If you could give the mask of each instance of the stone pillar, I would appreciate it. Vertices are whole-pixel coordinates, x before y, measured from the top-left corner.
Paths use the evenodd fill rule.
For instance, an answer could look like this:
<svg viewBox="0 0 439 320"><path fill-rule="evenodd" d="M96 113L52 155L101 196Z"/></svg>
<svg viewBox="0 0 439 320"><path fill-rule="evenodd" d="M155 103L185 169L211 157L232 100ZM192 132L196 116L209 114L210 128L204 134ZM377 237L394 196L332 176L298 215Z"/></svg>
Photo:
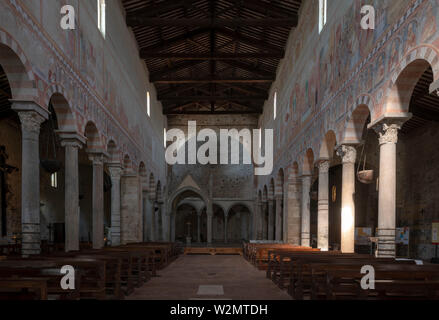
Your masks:
<svg viewBox="0 0 439 320"><path fill-rule="evenodd" d="M224 243L228 243L228 234L227 236L228 228L228 215L226 212L224 215Z"/></svg>
<svg viewBox="0 0 439 320"><path fill-rule="evenodd" d="M357 154L355 146L343 145L338 148L337 153L342 159L342 182L341 227L341 249L342 253L355 253L355 185L356 180L355 173L355 166Z"/></svg>
<svg viewBox="0 0 439 320"><path fill-rule="evenodd" d="M92 221L93 237L92 235L93 243L93 249L99 249L103 248L104 244L104 189L103 185L104 179L104 155L102 154L94 153L90 155L90 159L93 164L93 174L92 199L93 197L92 208L93 216Z"/></svg>
<svg viewBox="0 0 439 320"><path fill-rule="evenodd" d="M208 244L210 244L212 243L212 239L213 217L213 208L212 204L208 204L206 214L207 212L207 240Z"/></svg>
<svg viewBox="0 0 439 320"><path fill-rule="evenodd" d="M257 205L258 210L257 211L256 224L257 222L257 233L255 241L256 240L263 240L263 234L264 216L264 206L262 201L259 201Z"/></svg>
<svg viewBox="0 0 439 320"><path fill-rule="evenodd" d="M300 180L297 178L292 178L285 188L287 191L287 214L286 218L287 230L287 243L297 246L301 244L300 237L301 225L301 221L300 188Z"/></svg>
<svg viewBox="0 0 439 320"><path fill-rule="evenodd" d="M377 257L395 257L396 215L396 145L398 141L398 131L401 127L401 124L384 122L373 128L379 134L380 154L379 185L378 231L378 238Z"/></svg>
<svg viewBox="0 0 439 320"><path fill-rule="evenodd" d="M75 133L57 132L61 140L61 144L65 149L65 252L75 251L79 251L79 231L80 226L79 191L79 178L78 155L78 151L86 142L85 138Z"/></svg>
<svg viewBox="0 0 439 320"><path fill-rule="evenodd" d="M108 165L112 185L111 192L111 239L112 246L119 246L121 243L121 176L123 169L120 163L113 163Z"/></svg>
<svg viewBox="0 0 439 320"><path fill-rule="evenodd" d="M197 213L197 239L198 243L201 243L201 213Z"/></svg>
<svg viewBox="0 0 439 320"><path fill-rule="evenodd" d="M22 157L21 180L21 205L22 215L21 219L22 229L22 255L25 257L32 255L40 254L41 250L40 221L40 178L39 137L41 124L48 118L47 113L33 102L13 102L13 109L17 111L21 122L22 140Z"/></svg>
<svg viewBox="0 0 439 320"><path fill-rule="evenodd" d="M283 212L282 207L283 209L282 200L283 202L282 195L277 195L275 199L275 206L276 204L275 213L275 240L277 241L281 241L283 232L282 225Z"/></svg>
<svg viewBox="0 0 439 320"><path fill-rule="evenodd" d="M323 251L329 251L329 173L330 163L327 159L319 163L319 168L318 201L318 247Z"/></svg>
<svg viewBox="0 0 439 320"><path fill-rule="evenodd" d="M156 217L155 204L154 206L155 199L150 195L149 202L148 202L150 209L150 229L149 227L150 233L150 241L154 242L157 240L156 236L157 232L156 228L157 228L156 221Z"/></svg>
<svg viewBox="0 0 439 320"><path fill-rule="evenodd" d="M312 175L303 175L302 178L302 188L301 209L302 221L301 226L302 224L301 239L301 246L307 247L311 247L310 238L310 195Z"/></svg>
<svg viewBox="0 0 439 320"><path fill-rule="evenodd" d="M163 225L162 208L163 204L161 202L157 202L157 206L158 210L156 212L156 240L158 241L162 241L163 239L162 234L163 236L163 229L164 231Z"/></svg>
<svg viewBox="0 0 439 320"><path fill-rule="evenodd" d="M164 212L164 214L162 214L163 222L163 239L161 239L165 242L170 242L170 224L171 218L170 214Z"/></svg>
<svg viewBox="0 0 439 320"><path fill-rule="evenodd" d="M275 217L274 206L275 206L274 201L273 199L269 199L268 202L268 240L273 240L275 239L274 230Z"/></svg>
<svg viewBox="0 0 439 320"><path fill-rule="evenodd" d="M262 240L268 240L268 219L266 219L268 215L268 201L263 201L262 221L263 229L263 235Z"/></svg>
<svg viewBox="0 0 439 320"><path fill-rule="evenodd" d="M149 212L148 194L146 190L142 190L142 199L143 203L142 204L143 224L143 240L144 242L148 242L150 238L150 232L149 227L150 229Z"/></svg>
<svg viewBox="0 0 439 320"><path fill-rule="evenodd" d="M240 214L241 220L241 239L248 239L248 223L247 218L248 220L248 216L246 213L242 213Z"/></svg>

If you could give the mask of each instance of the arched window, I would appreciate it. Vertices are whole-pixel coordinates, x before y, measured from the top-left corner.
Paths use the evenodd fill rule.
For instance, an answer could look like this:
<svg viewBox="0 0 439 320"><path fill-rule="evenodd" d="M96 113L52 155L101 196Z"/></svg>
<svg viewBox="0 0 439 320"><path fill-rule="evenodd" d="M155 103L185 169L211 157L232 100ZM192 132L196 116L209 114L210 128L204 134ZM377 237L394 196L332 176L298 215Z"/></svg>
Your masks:
<svg viewBox="0 0 439 320"><path fill-rule="evenodd" d="M151 111L150 104L150 93L148 90L147 95L147 113L150 118L150 114L151 116L150 112Z"/></svg>
<svg viewBox="0 0 439 320"><path fill-rule="evenodd" d="M327 20L327 0L319 0L319 34L321 33L323 29L326 24Z"/></svg>
<svg viewBox="0 0 439 320"><path fill-rule="evenodd" d="M97 4L98 22L98 28L105 39L106 31L106 7L105 0L97 0Z"/></svg>

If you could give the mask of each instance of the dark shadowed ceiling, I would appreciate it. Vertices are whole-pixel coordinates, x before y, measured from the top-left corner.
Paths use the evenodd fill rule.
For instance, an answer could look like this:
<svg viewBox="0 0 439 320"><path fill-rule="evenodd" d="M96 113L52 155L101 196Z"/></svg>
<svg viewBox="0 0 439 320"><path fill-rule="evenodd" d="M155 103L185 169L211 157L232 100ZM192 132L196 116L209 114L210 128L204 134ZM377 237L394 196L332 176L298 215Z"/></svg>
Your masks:
<svg viewBox="0 0 439 320"><path fill-rule="evenodd" d="M298 16L301 0L153 0L122 0L126 12L126 21L128 26L132 27L140 49L140 57L146 61L150 74L150 80L155 86L164 109L163 114L260 114L272 83L275 79L276 69L285 52L285 47L292 27L297 26Z"/></svg>

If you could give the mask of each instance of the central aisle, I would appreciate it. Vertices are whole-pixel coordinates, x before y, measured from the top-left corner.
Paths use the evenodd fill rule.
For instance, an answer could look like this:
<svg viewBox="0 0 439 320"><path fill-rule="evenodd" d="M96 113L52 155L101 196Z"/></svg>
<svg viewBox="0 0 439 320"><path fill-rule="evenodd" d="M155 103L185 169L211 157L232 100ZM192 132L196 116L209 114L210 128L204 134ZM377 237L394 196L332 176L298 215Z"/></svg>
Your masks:
<svg viewBox="0 0 439 320"><path fill-rule="evenodd" d="M154 278L142 287L135 290L134 294L127 298L131 300L186 300L197 299L258 300L291 300L290 296L275 286L270 280L266 279L264 271L259 271L255 268L242 257L238 256L181 256L167 268L159 272L159 277Z"/></svg>

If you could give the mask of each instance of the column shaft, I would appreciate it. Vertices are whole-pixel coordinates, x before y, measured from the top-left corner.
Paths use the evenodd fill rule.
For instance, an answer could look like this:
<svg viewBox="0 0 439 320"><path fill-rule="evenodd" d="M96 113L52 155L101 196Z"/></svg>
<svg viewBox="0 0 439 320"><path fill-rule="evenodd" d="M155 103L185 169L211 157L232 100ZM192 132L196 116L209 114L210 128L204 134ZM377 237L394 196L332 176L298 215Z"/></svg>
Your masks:
<svg viewBox="0 0 439 320"><path fill-rule="evenodd" d="M197 216L197 239L198 243L201 243L201 216L199 213Z"/></svg>
<svg viewBox="0 0 439 320"><path fill-rule="evenodd" d="M121 243L121 180L122 168L119 164L114 166L110 165L109 168L111 179L112 184L111 193L111 240L112 246L119 246Z"/></svg>
<svg viewBox="0 0 439 320"><path fill-rule="evenodd" d="M379 193L378 222L378 240L377 257L395 257L396 209L396 146L398 139L398 130L402 127L398 124L389 124L385 123L376 128L379 135L380 150Z"/></svg>
<svg viewBox="0 0 439 320"><path fill-rule="evenodd" d="M40 184L39 151L39 136L41 124L45 119L35 111L20 111L18 113L21 122L22 136L22 157L21 180L21 186L22 192L21 197L22 209L22 256L26 256L39 254L41 250L40 221Z"/></svg>
<svg viewBox="0 0 439 320"><path fill-rule="evenodd" d="M274 229L275 219L274 204L274 200L268 200L268 240L275 240Z"/></svg>
<svg viewBox="0 0 439 320"><path fill-rule="evenodd" d="M93 210L93 249L101 249L104 245L104 197L103 182L104 178L103 169L103 156L96 156L92 158L93 164L93 202L92 206Z"/></svg>
<svg viewBox="0 0 439 320"><path fill-rule="evenodd" d="M337 153L342 159L343 168L342 169L342 189L341 222L341 251L344 253L355 253L355 180L355 173L356 151L355 147L351 146L343 146L338 149Z"/></svg>
<svg viewBox="0 0 439 320"><path fill-rule="evenodd" d="M330 165L329 161L322 161L319 166L319 179L318 202L318 247L323 251L328 251L329 247L329 169Z"/></svg>
<svg viewBox="0 0 439 320"><path fill-rule="evenodd" d="M79 250L79 229L80 223L79 200L79 180L78 157L78 153L79 145L76 143L63 143L65 150L65 251L67 252Z"/></svg>
<svg viewBox="0 0 439 320"><path fill-rule="evenodd" d="M226 214L224 217L224 243L227 243L228 242L228 238L227 234L228 230L228 217Z"/></svg>
<svg viewBox="0 0 439 320"><path fill-rule="evenodd" d="M302 221L301 226L302 224L301 239L301 245L305 247L311 247L310 238L310 195L309 195L311 187L311 182L312 176L303 176L302 179L302 199L301 197L302 203L301 207L302 217Z"/></svg>
<svg viewBox="0 0 439 320"><path fill-rule="evenodd" d="M277 241L281 241L282 239L283 230L282 229L282 210L283 206L282 205L282 200L283 202L282 196L278 196L275 200L276 209L275 210L276 214L274 215L276 216L275 223L275 240Z"/></svg>
<svg viewBox="0 0 439 320"><path fill-rule="evenodd" d="M300 180L297 178L293 178L287 185L286 189L287 191L287 223L287 243L298 246L300 245L300 237L301 223L300 218L301 214L300 195Z"/></svg>

